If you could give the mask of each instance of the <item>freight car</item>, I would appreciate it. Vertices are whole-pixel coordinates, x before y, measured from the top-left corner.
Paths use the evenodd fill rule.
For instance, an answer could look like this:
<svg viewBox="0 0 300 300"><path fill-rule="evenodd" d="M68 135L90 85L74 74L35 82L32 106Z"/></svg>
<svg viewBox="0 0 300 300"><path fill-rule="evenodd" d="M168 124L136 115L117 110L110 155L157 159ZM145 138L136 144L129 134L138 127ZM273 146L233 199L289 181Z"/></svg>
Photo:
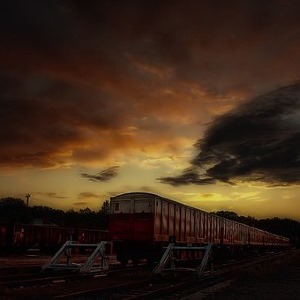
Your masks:
<svg viewBox="0 0 300 300"><path fill-rule="evenodd" d="M99 230L76 228L63 227L49 224L27 224L15 223L13 224L0 224L0 249L1 253L18 252L22 252L31 249L38 249L43 252L48 253L53 253L59 249L67 240L75 240L81 243L96 243L102 240L107 240L107 230Z"/></svg>
<svg viewBox="0 0 300 300"><path fill-rule="evenodd" d="M161 255L163 247L169 243L170 239L178 244L182 244L202 245L210 243L220 246L241 248L246 247L289 246L289 239L278 235L274 234L237 222L203 211L151 193L135 192L118 195L111 198L111 206L109 222L109 236L117 255L117 260L124 264L130 259L134 261L145 258L151 261L155 260Z"/></svg>

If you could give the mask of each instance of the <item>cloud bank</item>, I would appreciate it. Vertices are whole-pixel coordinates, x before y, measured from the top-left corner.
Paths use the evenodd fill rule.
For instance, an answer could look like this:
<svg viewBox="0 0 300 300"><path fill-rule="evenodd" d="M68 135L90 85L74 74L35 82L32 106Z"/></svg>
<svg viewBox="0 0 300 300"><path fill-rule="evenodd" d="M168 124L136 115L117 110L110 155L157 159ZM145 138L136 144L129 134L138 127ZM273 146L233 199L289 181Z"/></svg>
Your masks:
<svg viewBox="0 0 300 300"><path fill-rule="evenodd" d="M211 117L225 112L246 96L257 95L260 91L275 87L300 77L300 6L294 1L256 1L252 0L206 1L197 0L177 1L136 0L130 1L107 0L97 1L80 1L32 0L28 1L13 0L4 2L0 12L0 28L1 36L0 59L0 163L1 168L56 168L74 165L96 165L105 161L111 161L118 156L128 157L148 150L168 156L180 151L183 139L195 140L198 124L208 122Z"/></svg>
<svg viewBox="0 0 300 300"><path fill-rule="evenodd" d="M160 178L161 181L175 186L187 184L204 184L219 181L233 184L237 182L263 182L271 186L299 184L300 180L300 84L298 83L271 92L258 97L215 119L205 133L203 138L197 142L196 147L199 152L192 160L190 168L177 177L170 177Z"/></svg>

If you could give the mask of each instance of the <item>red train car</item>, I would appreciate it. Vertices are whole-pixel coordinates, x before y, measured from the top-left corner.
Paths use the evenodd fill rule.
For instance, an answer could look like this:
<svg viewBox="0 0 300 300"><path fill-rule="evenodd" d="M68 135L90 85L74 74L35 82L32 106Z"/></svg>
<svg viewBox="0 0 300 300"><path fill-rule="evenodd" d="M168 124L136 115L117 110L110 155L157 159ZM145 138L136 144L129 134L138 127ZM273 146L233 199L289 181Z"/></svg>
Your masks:
<svg viewBox="0 0 300 300"><path fill-rule="evenodd" d="M15 249L25 250L31 248L35 248L50 252L55 251L64 244L66 240L70 239L74 229L70 228L61 227L53 225L46 225L24 224L13 224L13 242L12 247Z"/></svg>
<svg viewBox="0 0 300 300"><path fill-rule="evenodd" d="M63 227L54 225L44 224L28 224L16 223L14 224L0 224L0 252L7 253L14 251L24 251L33 248L41 250L42 252L53 253L59 249L67 240L77 240L79 243L94 244L108 239L108 234L107 230L99 230L76 228Z"/></svg>
<svg viewBox="0 0 300 300"><path fill-rule="evenodd" d="M79 243L86 244L94 244L98 243L102 241L107 241L108 239L108 232L107 230L87 229L83 229L81 228L77 230L77 235L75 238Z"/></svg>
<svg viewBox="0 0 300 300"><path fill-rule="evenodd" d="M119 195L111 198L111 207L109 223L109 235L116 251L118 260L125 263L130 259L137 260L141 258L145 258L152 260L170 240L170 238L180 244L193 244L197 245L211 243L217 245L240 246L255 246L278 245L285 246L289 244L289 239L240 223L217 216L209 213L151 193L133 192Z"/></svg>

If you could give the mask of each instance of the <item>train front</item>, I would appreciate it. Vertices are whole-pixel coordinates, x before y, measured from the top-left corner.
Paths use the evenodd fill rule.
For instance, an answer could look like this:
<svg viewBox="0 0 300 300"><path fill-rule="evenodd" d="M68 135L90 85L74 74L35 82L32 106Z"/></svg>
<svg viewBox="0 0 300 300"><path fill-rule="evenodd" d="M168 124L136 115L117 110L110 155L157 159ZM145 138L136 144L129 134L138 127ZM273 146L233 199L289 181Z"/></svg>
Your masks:
<svg viewBox="0 0 300 300"><path fill-rule="evenodd" d="M111 198L110 206L109 227L109 237L113 244L113 248L117 256L117 260L126 265L129 260L132 260L135 264L141 259L147 259L151 261L154 231L154 209L155 199L152 194L144 193L126 193Z"/></svg>

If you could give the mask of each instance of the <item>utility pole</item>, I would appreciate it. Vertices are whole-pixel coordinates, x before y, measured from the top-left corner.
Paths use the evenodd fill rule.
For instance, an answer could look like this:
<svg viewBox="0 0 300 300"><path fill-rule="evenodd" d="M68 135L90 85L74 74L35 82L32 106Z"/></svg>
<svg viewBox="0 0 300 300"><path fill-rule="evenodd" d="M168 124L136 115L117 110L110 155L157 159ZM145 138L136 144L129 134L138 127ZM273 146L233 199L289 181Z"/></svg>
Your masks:
<svg viewBox="0 0 300 300"><path fill-rule="evenodd" d="M29 199L31 195L29 194L27 194L26 196L26 200L27 208L29 205Z"/></svg>

